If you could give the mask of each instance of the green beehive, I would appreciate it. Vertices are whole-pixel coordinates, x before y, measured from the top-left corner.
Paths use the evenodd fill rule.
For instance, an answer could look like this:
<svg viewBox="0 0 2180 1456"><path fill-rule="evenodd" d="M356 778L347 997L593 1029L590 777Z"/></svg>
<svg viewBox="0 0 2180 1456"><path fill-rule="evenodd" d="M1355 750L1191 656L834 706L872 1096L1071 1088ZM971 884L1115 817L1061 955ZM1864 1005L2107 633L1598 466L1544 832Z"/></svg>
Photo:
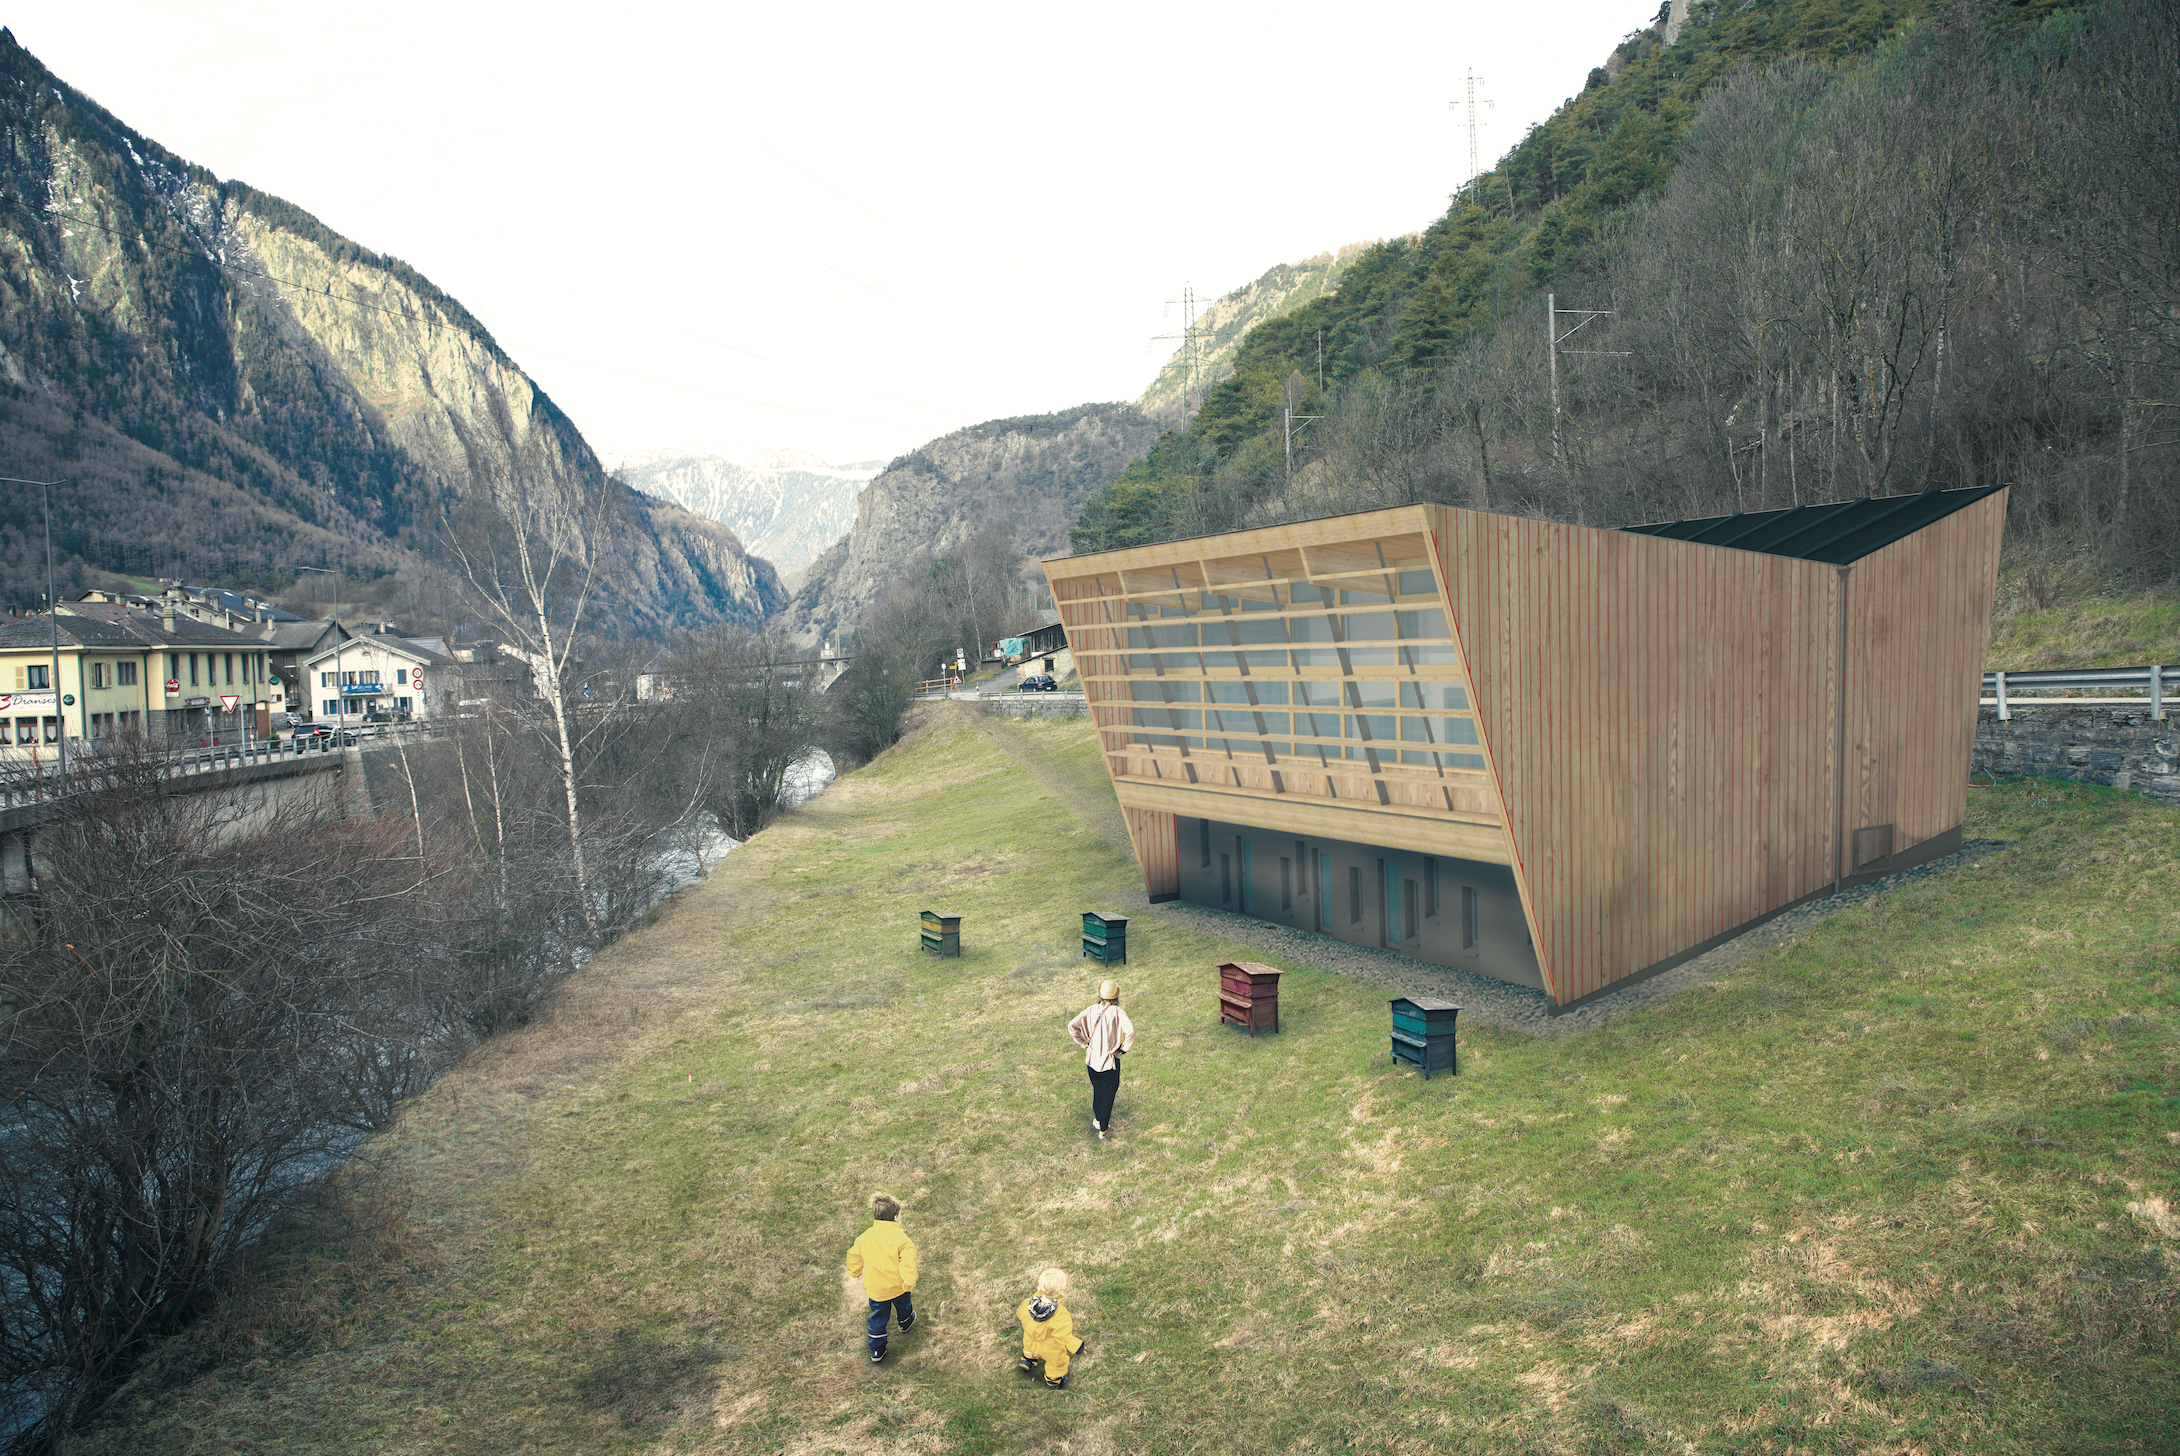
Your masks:
<svg viewBox="0 0 2180 1456"><path fill-rule="evenodd" d="M960 940L960 914L926 910L921 913L921 944L924 951L944 957L959 957L961 953Z"/></svg>
<svg viewBox="0 0 2180 1456"><path fill-rule="evenodd" d="M1391 1054L1394 1062L1405 1062L1423 1072L1426 1080L1434 1070L1448 1070L1457 1075L1456 1020L1461 1008L1454 1003L1430 996L1394 998L1390 1003L1392 1013Z"/></svg>
<svg viewBox="0 0 2180 1456"><path fill-rule="evenodd" d="M1098 958L1105 965L1126 963L1126 939L1128 917L1102 912L1084 912L1082 919L1082 956Z"/></svg>

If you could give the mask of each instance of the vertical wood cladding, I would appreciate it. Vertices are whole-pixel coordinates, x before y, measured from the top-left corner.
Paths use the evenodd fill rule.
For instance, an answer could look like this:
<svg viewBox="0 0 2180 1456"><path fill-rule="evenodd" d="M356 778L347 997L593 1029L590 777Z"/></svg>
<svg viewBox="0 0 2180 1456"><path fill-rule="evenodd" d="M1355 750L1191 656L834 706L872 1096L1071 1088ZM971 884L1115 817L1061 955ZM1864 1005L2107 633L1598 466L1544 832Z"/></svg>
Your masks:
<svg viewBox="0 0 2180 1456"><path fill-rule="evenodd" d="M1904 850L1963 823L1968 765L1972 757L1980 677L1990 624L2007 494L2000 491L1854 563L1848 583L1848 717L1844 874L1853 874L1852 837L1858 828L1891 824L1894 850Z"/></svg>
<svg viewBox="0 0 2180 1456"><path fill-rule="evenodd" d="M1153 903L1179 898L1180 882L1176 819L1171 812L1124 807L1122 812L1139 862L1143 870L1147 892Z"/></svg>
<svg viewBox="0 0 2180 1456"><path fill-rule="evenodd" d="M1852 876L1855 832L1889 824L1897 853L1960 825L2005 500L2003 492L1965 506L1843 568L1822 561L1435 506L1413 506L1045 563L1128 826L1154 898L1179 893L1175 815L1509 866L1548 993L1565 1005Z"/></svg>
<svg viewBox="0 0 2180 1456"><path fill-rule="evenodd" d="M1451 609L1461 628L1483 736L1495 767L1548 989L1562 1005L1831 883L1837 570L1817 563L1518 518L1445 509L1442 542Z"/></svg>

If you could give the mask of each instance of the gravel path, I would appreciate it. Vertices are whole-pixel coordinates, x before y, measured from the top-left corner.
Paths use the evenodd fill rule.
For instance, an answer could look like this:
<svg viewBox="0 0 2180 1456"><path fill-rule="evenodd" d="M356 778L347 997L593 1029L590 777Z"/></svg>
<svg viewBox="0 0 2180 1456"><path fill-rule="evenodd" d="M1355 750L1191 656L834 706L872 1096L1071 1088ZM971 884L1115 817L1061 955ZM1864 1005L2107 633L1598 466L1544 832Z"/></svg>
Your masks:
<svg viewBox="0 0 2180 1456"><path fill-rule="evenodd" d="M2003 847L2002 840L1969 840L1955 853L1800 906L1675 968L1597 998L1576 1010L1553 1018L1546 993L1468 971L1446 967L1237 914L1179 901L1152 906L1140 885L1110 903L1112 912L1160 918L1251 946L1276 959L1328 968L1399 994L1430 994L1461 1005L1464 1017L1543 1038L1558 1038L1588 1031L1712 979L1766 949L1803 932L1832 915L1902 885L1951 871ZM1056 771L1046 759L1007 730L1006 722L978 713L972 725L1059 799L1084 823L1133 860L1122 816L1108 786L1092 788Z"/></svg>

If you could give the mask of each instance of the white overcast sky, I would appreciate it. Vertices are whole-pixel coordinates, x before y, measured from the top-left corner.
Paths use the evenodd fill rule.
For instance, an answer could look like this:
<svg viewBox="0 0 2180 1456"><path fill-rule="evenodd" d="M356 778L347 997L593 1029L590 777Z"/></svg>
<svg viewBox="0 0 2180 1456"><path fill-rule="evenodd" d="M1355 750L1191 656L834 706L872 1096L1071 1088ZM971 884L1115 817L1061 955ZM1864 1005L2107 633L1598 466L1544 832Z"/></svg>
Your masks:
<svg viewBox="0 0 2180 1456"><path fill-rule="evenodd" d="M836 462L886 457L973 422L1138 395L1166 354L1184 284L1212 299L1283 261L1427 226L1467 173L1468 138L1453 104L1470 70L1486 79L1485 165L1576 90L1622 36L1649 23L1656 0L1550 0L1545 4L1140 4L522 5L34 0L4 12L17 40L65 80L180 156L294 202L361 245L403 258L468 306L604 452L668 446L803 447Z"/></svg>

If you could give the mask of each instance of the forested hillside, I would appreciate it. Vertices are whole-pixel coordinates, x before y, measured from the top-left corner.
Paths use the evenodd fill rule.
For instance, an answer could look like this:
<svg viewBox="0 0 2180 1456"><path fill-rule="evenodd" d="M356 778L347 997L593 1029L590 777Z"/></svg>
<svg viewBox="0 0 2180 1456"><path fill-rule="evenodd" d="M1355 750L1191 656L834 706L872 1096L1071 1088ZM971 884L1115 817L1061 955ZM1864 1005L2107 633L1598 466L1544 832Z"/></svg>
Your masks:
<svg viewBox="0 0 2180 1456"><path fill-rule="evenodd" d="M1664 21L1631 37L1546 124L1535 129L1420 237L1379 244L1351 265L1334 294L1255 328L1194 417L1085 506L1071 534L1078 551L1422 498L1603 525L1996 482L2013 483L2015 551L2061 557L2093 551L2105 573L2155 582L2180 571L2180 473L2170 416L2180 364L2180 7L2171 0L2085 6L1753 0L1735 7L1695 4L1670 45ZM1560 412L1551 409L1546 295L1562 309L1611 310L1566 336L1558 363ZM1282 407L1313 415L1289 478L1279 424ZM1326 338L1326 387L1315 382L1318 331Z"/></svg>
<svg viewBox="0 0 2180 1456"><path fill-rule="evenodd" d="M0 476L62 482L52 495L54 548L68 588L90 567L151 576L283 575L299 564L379 573L415 563L449 508L526 475L586 497L614 499L629 583L611 620L637 631L762 619L785 600L770 566L749 558L729 529L610 483L578 430L460 304L410 267L339 236L300 208L177 158L68 85L0 30ZM15 485L0 493L0 603L34 606L44 592L44 538L38 490Z"/></svg>

